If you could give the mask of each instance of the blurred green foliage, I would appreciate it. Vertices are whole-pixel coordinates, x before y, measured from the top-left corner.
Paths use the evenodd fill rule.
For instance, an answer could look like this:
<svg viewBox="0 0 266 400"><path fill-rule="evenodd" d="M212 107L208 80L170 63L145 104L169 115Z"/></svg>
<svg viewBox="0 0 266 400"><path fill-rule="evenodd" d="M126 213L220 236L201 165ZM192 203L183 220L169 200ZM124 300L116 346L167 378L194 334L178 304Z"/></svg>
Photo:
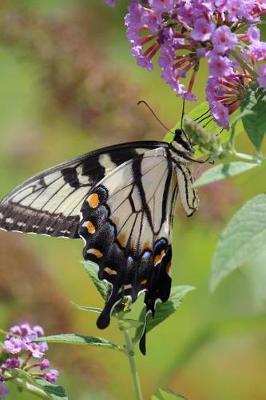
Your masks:
<svg viewBox="0 0 266 400"><path fill-rule="evenodd" d="M141 137L158 139L165 135L160 126L153 123L147 111L139 111L135 104L144 97L168 126L174 126L180 117L181 102L160 79L159 73L151 74L137 67L130 55L123 28L124 1L120 0L118 10L109 9L100 1L77 0L37 2L33 0L13 1L1 6L3 19L11 12L21 16L25 11L31 14L31 25L12 39L1 34L0 63L0 110L1 134L0 157L0 191L2 195L26 178L42 169L79 154L104 145ZM266 396L265 376L266 370L266 343L265 292L262 288L262 279L255 279L259 270L264 277L265 257L253 259L251 265L236 271L211 295L208 290L211 260L219 234L230 216L250 197L262 192L265 186L265 168L254 169L242 175L199 189L201 201L199 212L191 219L186 219L181 212L177 213L173 238L174 260L173 285L192 285L198 288L189 295L175 314L149 334L147 357L138 355L139 370L146 398L150 397L157 387L167 387L191 400L264 400ZM111 68L119 72L104 96L112 96L112 108L107 108L96 88L80 99L73 88L63 98L61 103L55 102L51 94L65 86L53 87L47 79L47 71L51 71L52 56L46 64L42 52L49 51L49 43L55 33L52 28L44 43L39 25L34 26L34 19L40 16L66 22L74 14L83 15L94 20L91 31L86 32L88 46L99 47L103 52L97 60L98 65L90 69L91 76L85 78L94 81L106 75ZM55 282L57 291L68 301L93 306L102 306L102 301L80 264L82 242L2 233L0 241L18 242L28 250L27 257L21 261L13 250L9 253L10 265L0 256L0 271L3 277L13 272L9 286L32 285L38 294L40 285L45 286L45 276L39 281L37 269L22 279L24 266L30 264L32 255ZM75 400L102 400L131 398L131 389L126 359L118 353L100 349L88 348L71 356L72 349L50 344L50 356L61 370L60 382ZM10 297L11 289L7 286L0 294L0 326L6 328L13 318L27 318L34 315L45 328L50 323L47 314L43 318L41 309L34 310L35 296L25 315L15 314L22 298ZM79 312L74 306L66 309L70 320L68 328L85 335L98 335L95 314ZM96 104L98 119L82 124L80 118L73 118L73 109L77 114L83 104ZM112 325L101 335L116 343L122 342L116 327ZM113 97L121 91L120 73L126 77L122 84L129 87L127 100ZM246 138L239 134L237 141L240 149L252 151ZM32 400L30 395L21 395L12 389L8 399ZM198 80L197 88L200 101L204 99L203 87L200 83L205 77L204 70ZM55 60L72 74L75 70L60 57ZM33 56L30 36L35 36L39 46ZM138 316L142 306L142 297L133 308L133 315ZM7 32L13 30L16 19L10 18L5 25ZM55 306L48 294L45 302L51 305L51 315ZM19 268L19 281L15 280L14 267ZM69 96L76 108L68 108ZM197 166L194 174L199 175L203 167ZM127 102L127 113L119 108ZM146 120L140 128L139 119ZM70 52L66 62L74 55ZM130 117L130 127L125 123ZM192 109L195 103L186 107ZM126 121L121 122L121 114ZM67 333L59 331L47 333ZM18 39L23 36L23 43Z"/></svg>

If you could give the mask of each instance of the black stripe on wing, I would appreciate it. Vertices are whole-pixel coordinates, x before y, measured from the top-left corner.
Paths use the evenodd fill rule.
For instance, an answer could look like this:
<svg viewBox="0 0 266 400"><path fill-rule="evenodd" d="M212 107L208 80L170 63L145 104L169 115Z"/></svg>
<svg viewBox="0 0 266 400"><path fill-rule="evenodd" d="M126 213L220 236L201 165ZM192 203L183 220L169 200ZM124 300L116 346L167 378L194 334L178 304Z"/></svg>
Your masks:
<svg viewBox="0 0 266 400"><path fill-rule="evenodd" d="M176 164L177 175L180 194L180 199L184 209L188 217L192 216L198 208L199 203L199 199L196 191L193 185L194 180L190 170L187 166L180 164Z"/></svg>
<svg viewBox="0 0 266 400"><path fill-rule="evenodd" d="M148 149L153 149L157 147L164 147L168 144L154 141L125 143L100 149L86 154L51 168L27 180L8 194L0 203L0 228L5 230L34 233L45 234L52 236L57 236L75 238L79 237L78 230L81 206L87 196L90 189L107 174L119 165L141 154Z"/></svg>

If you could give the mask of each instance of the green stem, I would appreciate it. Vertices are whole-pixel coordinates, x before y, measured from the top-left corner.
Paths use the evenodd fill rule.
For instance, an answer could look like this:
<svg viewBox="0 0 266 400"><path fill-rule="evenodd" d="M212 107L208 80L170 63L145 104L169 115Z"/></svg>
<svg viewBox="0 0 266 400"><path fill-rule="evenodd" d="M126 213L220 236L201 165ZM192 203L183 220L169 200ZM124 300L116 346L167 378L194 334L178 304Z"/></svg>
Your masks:
<svg viewBox="0 0 266 400"><path fill-rule="evenodd" d="M51 400L51 397L45 392L40 388L34 385L24 381L23 379L19 378L18 377L15 381L20 389L22 389L42 399L49 400L47 399Z"/></svg>
<svg viewBox="0 0 266 400"><path fill-rule="evenodd" d="M16 377L12 374L8 372L5 372L4 377L5 381L14 382L17 386L19 390L24 390L40 398L41 399L47 400L51 400L51 396L44 391L43 389L38 386L31 383L27 380L19 377ZM14 373L16 373L16 370L14 370Z"/></svg>
<svg viewBox="0 0 266 400"><path fill-rule="evenodd" d="M233 153L232 151L232 155L233 155L238 158L243 160L255 163L260 163L261 159L262 158L260 158L243 153L234 151Z"/></svg>
<svg viewBox="0 0 266 400"><path fill-rule="evenodd" d="M144 400L141 388L140 381L138 373L135 359L134 346L132 339L128 331L123 325L123 321L120 320L119 326L124 336L125 342L126 351L128 358L130 369L133 387L134 388L135 396L136 400Z"/></svg>
<svg viewBox="0 0 266 400"><path fill-rule="evenodd" d="M24 390L35 395L36 396L42 399L49 400L51 400L51 398L44 390L39 387L32 384L24 379L18 377L14 378L10 373L5 373L5 375L4 377L6 381L14 382L20 390Z"/></svg>
<svg viewBox="0 0 266 400"><path fill-rule="evenodd" d="M228 156L232 156L242 160L247 161L252 163L256 163L260 164L264 159L264 157L262 154L258 154L255 156L248 154L236 151L234 141L234 132L233 132L227 146L225 150L225 155Z"/></svg>
<svg viewBox="0 0 266 400"><path fill-rule="evenodd" d="M245 61L241 55L235 50L231 50L231 53L232 55L243 68L244 69L248 71L252 78L257 79L257 75L254 69L246 62Z"/></svg>

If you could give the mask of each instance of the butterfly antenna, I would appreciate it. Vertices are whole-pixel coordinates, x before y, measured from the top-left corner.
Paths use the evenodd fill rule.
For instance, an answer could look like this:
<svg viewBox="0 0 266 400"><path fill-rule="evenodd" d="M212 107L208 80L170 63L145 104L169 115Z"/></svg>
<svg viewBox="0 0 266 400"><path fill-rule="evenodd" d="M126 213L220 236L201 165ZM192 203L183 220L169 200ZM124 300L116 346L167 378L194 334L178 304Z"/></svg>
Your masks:
<svg viewBox="0 0 266 400"><path fill-rule="evenodd" d="M204 117L208 118L208 117L210 114L210 109L208 109L203 113L199 116L200 117L195 118L195 123L196 121L200 123L202 119L204 120L206 118L203 118Z"/></svg>
<svg viewBox="0 0 266 400"><path fill-rule="evenodd" d="M203 126L203 128L205 128L214 120L213 117L210 116L209 118Z"/></svg>
<svg viewBox="0 0 266 400"><path fill-rule="evenodd" d="M174 134L158 117L148 103L144 100L139 100L141 101L138 101L137 105L144 104L149 110L155 118L160 124L167 132L170 132Z"/></svg>

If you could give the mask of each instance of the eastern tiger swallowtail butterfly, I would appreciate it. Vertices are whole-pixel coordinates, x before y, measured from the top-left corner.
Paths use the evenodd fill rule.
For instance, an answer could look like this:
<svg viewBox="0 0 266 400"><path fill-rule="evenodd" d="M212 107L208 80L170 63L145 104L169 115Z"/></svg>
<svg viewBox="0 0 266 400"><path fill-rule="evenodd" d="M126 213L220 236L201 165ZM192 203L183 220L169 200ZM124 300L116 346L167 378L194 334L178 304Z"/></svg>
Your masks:
<svg viewBox="0 0 266 400"><path fill-rule="evenodd" d="M192 215L198 206L198 198L193 186L193 178L189 168L190 163L193 159L193 149L183 130L176 130L174 138L170 144L158 141L147 141L126 143L99 149L53 167L27 180L8 194L0 203L0 228L4 230L43 234L56 237L75 238L82 238L85 244L83 252L83 258L97 264L99 268L98 275L100 280L106 280L112 289L104 308L97 321L98 328L105 328L109 325L111 312L123 297L129 296L134 303L140 293L145 292L146 312L154 314L157 301L165 302L169 298L171 286L170 268L172 255L171 242L173 219L177 197L179 192L181 202L187 215ZM141 351L145 354L145 331L139 344Z"/></svg>

